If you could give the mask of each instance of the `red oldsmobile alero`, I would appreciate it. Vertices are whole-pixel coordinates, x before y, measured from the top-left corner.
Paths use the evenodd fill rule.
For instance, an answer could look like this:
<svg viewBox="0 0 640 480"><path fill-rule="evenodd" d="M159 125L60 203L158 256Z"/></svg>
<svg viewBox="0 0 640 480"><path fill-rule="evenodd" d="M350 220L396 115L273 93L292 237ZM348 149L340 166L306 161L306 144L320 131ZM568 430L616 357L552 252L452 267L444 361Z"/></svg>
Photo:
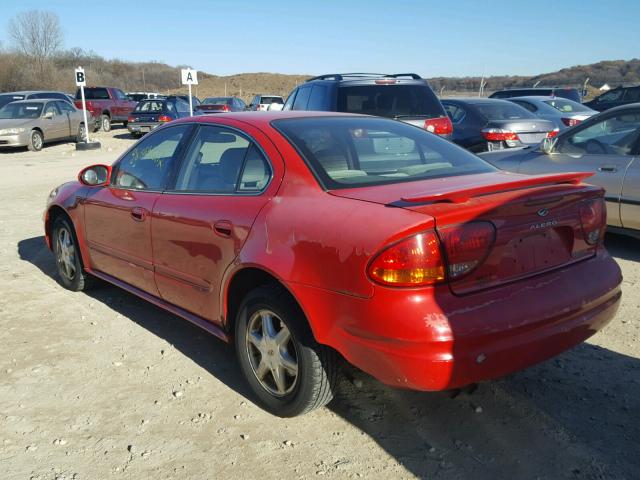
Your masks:
<svg viewBox="0 0 640 480"><path fill-rule="evenodd" d="M191 118L173 122L142 138L113 164L84 168L77 180L51 191L45 216L46 239L55 254L61 283L70 290L83 290L96 277L115 284L198 325L222 339L235 342L240 368L261 405L276 415L294 416L326 404L332 397L341 357L389 385L420 390L450 389L508 374L549 358L587 339L611 320L620 304L621 271L602 246L606 216L602 189L582 183L587 173L526 176L499 171L474 155L422 129L393 120L345 114L302 112L249 112Z"/></svg>

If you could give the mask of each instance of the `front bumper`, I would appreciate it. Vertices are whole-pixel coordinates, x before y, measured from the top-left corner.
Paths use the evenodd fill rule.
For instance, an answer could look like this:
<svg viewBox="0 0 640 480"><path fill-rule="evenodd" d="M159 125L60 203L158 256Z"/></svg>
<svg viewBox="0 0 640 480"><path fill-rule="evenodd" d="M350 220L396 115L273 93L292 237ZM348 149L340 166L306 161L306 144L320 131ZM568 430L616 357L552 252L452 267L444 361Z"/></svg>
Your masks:
<svg viewBox="0 0 640 480"><path fill-rule="evenodd" d="M604 327L614 316L619 306L621 274L617 265L602 248L595 257L554 271L484 291L462 296L453 295L447 285L429 289L394 289L377 287L372 298L358 298L297 284L288 285L303 307L318 341L336 349L351 363L389 385L419 390L446 390L510 374L550 358L580 343Z"/></svg>
<svg viewBox="0 0 640 480"><path fill-rule="evenodd" d="M0 135L0 148L5 147L23 147L28 145L29 139L29 130L18 134L4 135Z"/></svg>

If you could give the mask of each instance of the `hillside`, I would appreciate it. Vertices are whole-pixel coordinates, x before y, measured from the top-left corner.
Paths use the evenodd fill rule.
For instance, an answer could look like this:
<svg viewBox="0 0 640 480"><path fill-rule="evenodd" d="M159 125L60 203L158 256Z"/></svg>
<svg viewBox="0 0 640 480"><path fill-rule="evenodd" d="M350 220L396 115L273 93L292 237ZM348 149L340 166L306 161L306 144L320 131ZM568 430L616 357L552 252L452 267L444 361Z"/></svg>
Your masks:
<svg viewBox="0 0 640 480"><path fill-rule="evenodd" d="M157 91L163 93L186 92L186 87L180 84L180 66L171 66L158 62L145 62L141 63L127 62L116 59L108 60L90 52L86 52L76 48L59 53L38 70L28 56L13 52L0 52L0 91L12 91L26 89L51 89L74 92L73 69L80 64L84 67L90 84L115 86L127 91ZM588 65L580 65L562 69L558 71L531 76L492 76L485 79L487 93L503 88L535 85L536 81L542 86L569 86L582 87L585 80L589 77L590 93L594 95L602 84L607 83L613 87L621 84L640 83L640 59L604 61ZM235 95L248 101L257 93L267 93L285 96L298 84L304 81L312 75L289 75L263 72L221 76L199 72L200 83L193 92L201 98L208 96ZM478 92L481 77L437 77L428 79L435 91L446 95ZM415 71L420 74L421 67L417 65Z"/></svg>

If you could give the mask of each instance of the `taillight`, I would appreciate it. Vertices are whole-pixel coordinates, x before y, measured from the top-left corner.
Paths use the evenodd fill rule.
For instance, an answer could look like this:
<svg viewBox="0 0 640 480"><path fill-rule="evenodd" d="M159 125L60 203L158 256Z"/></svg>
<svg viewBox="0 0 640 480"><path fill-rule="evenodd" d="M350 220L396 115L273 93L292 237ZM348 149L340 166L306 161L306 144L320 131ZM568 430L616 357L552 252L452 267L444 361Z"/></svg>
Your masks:
<svg viewBox="0 0 640 480"><path fill-rule="evenodd" d="M447 259L447 263L448 267L447 271L449 279L453 280L458 279L471 272L485 260L489 253L495 241L495 228L492 223L479 221L450 227L439 228L438 232L442 240Z"/></svg>
<svg viewBox="0 0 640 480"><path fill-rule="evenodd" d="M228 105L223 105L222 107L222 111L229 111L230 109Z"/></svg>
<svg viewBox="0 0 640 480"><path fill-rule="evenodd" d="M173 120L170 116L164 115L160 115L158 118L158 122L162 122L162 123L166 122L170 122Z"/></svg>
<svg viewBox="0 0 640 480"><path fill-rule="evenodd" d="M581 123L581 120L570 118L561 118L562 123L568 127L571 127L577 125Z"/></svg>
<svg viewBox="0 0 640 480"><path fill-rule="evenodd" d="M518 135L514 132L509 131L498 128L487 128L481 130L482 136L488 141L519 141Z"/></svg>
<svg viewBox="0 0 640 480"><path fill-rule="evenodd" d="M595 245L604 238L604 235L606 223L606 210L604 198L596 198L583 203L580 207L580 216L583 233L586 242L591 245Z"/></svg>
<svg viewBox="0 0 640 480"><path fill-rule="evenodd" d="M559 128L556 127L554 130L548 132L547 134L547 138L553 138L558 135L559 131Z"/></svg>
<svg viewBox="0 0 640 480"><path fill-rule="evenodd" d="M430 285L444 281L445 277L444 263L440 249L440 241L434 231L428 231L413 236L392 245L381 252L373 259L367 270L371 279L378 283L385 285L401 287L423 286Z"/></svg>
<svg viewBox="0 0 640 480"><path fill-rule="evenodd" d="M453 126L451 120L447 117L439 117L425 120L424 129L430 132L439 135L450 135L453 131Z"/></svg>
<svg viewBox="0 0 640 480"><path fill-rule="evenodd" d="M135 117L131 116L128 116L127 121L127 122L132 123L130 122L135 122Z"/></svg>

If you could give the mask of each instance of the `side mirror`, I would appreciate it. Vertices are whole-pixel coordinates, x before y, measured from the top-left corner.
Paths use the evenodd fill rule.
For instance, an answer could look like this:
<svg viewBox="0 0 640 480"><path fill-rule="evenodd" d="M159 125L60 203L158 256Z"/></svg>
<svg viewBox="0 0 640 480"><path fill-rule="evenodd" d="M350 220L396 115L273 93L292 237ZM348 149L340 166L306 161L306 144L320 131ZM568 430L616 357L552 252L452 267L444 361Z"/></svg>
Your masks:
<svg viewBox="0 0 640 480"><path fill-rule="evenodd" d="M50 111L45 113L43 118L48 119L52 119L54 115L54 113Z"/></svg>
<svg viewBox="0 0 640 480"><path fill-rule="evenodd" d="M553 150L555 146L557 139L558 138L544 138L541 143L540 145L540 149L544 154L549 155Z"/></svg>
<svg viewBox="0 0 640 480"><path fill-rule="evenodd" d="M94 165L85 168L78 174L78 179L83 185L92 186L104 186L110 183L111 166L103 165Z"/></svg>

